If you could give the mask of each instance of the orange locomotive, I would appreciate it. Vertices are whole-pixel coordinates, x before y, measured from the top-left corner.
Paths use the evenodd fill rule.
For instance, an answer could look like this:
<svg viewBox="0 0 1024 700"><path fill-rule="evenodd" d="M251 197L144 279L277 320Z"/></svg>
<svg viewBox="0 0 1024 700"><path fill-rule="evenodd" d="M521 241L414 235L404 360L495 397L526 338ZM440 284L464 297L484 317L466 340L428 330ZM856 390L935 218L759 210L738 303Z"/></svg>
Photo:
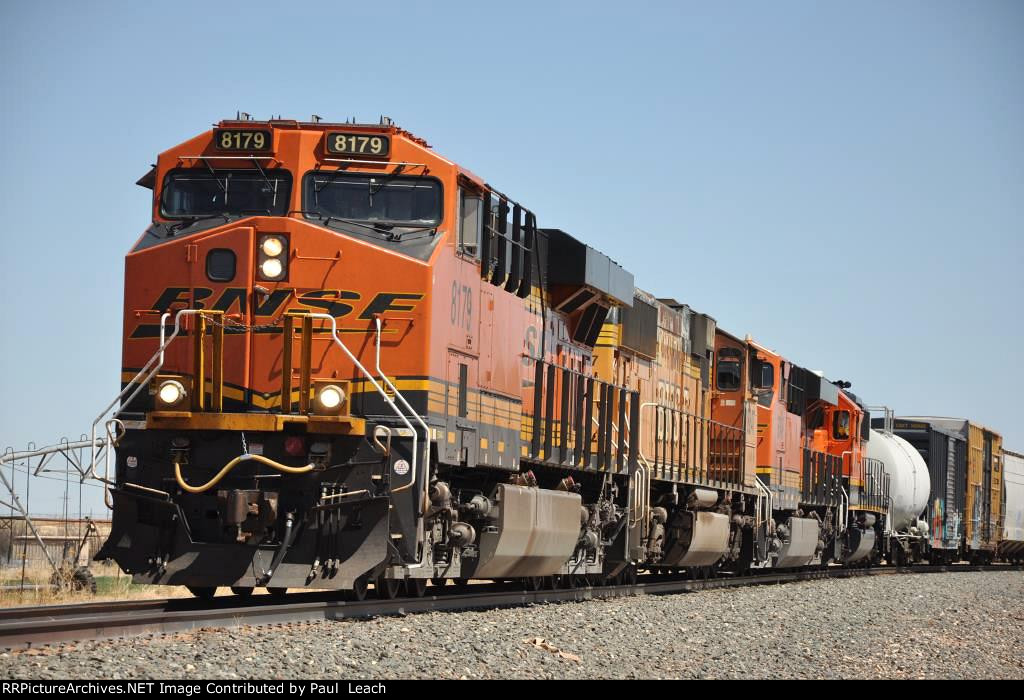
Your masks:
<svg viewBox="0 0 1024 700"><path fill-rule="evenodd" d="M757 543L765 548L760 554L777 567L802 566L812 562L826 563L832 560L851 565L877 560L882 550L888 486L882 465L865 454L870 427L867 409L848 389L849 382L829 382L821 374L802 368L748 338L743 340L719 329L716 336L716 394L712 409L713 418L726 424L756 426L756 482L765 489L771 516Z"/></svg>
<svg viewBox="0 0 1024 700"><path fill-rule="evenodd" d="M109 477L113 532L98 558L113 558L138 581L187 586L200 596L226 585L243 595L255 588L341 588L360 598L372 580L379 595L423 594L428 579L521 579L531 586L631 579L639 568L662 570L795 566L832 559L861 560L874 551L866 521L852 512L876 507L850 499L849 490L864 483L855 423L866 420L857 404L837 389L828 409L827 383L758 346L723 333L707 315L635 288L631 273L562 230L538 228L534 213L435 152L422 140L382 119L378 125L229 120L165 152L139 183L154 190L152 223L126 258L122 393L109 428L117 442L115 473ZM814 408L825 415L840 406L855 427L821 441L803 415ZM796 376L823 389L800 399Z"/></svg>

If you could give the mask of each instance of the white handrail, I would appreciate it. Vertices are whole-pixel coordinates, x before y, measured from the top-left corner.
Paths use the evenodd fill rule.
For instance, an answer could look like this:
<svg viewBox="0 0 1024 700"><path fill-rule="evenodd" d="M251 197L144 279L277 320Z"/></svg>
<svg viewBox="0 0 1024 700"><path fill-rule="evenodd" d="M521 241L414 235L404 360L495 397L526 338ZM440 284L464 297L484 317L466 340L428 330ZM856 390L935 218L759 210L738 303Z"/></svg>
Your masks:
<svg viewBox="0 0 1024 700"><path fill-rule="evenodd" d="M417 470L417 434L412 424L365 367L347 347L339 336L335 317L324 313L309 313L307 316L324 320L330 323L333 342L340 348L383 398L392 411L411 432L413 441L411 473L413 478L409 483L414 483Z"/></svg>
<svg viewBox="0 0 1024 700"><path fill-rule="evenodd" d="M122 405L128 405L162 368L165 360L165 350L181 332L181 317L201 314L203 309L181 309L175 314L173 331L168 338L165 331L166 321L170 314L163 313L160 323L160 342L157 351L129 383L103 410L92 423L91 430L91 462L88 475L104 483L105 499L108 507L112 507L106 487L113 484L109 477L111 445L107 445L104 473L102 478L95 475L96 449L96 427L123 398ZM327 321L330 325L332 340L371 384L394 413L409 431L412 437L412 454L411 477L409 484L392 490L392 493L409 488L415 483L418 472L418 437L417 430L372 374L347 347L339 336L335 317L324 313L308 313L308 317ZM380 368L380 347L381 323L377 319L376 367L384 382L425 431L424 442L429 445L429 428ZM421 560L416 566L422 566L425 560L425 552L421 552ZM425 496L430 485L425 477L424 490ZM114 412L115 419L120 413L121 408ZM420 517L420 531L424 527ZM201 386L198 391L205 390Z"/></svg>
<svg viewBox="0 0 1024 700"><path fill-rule="evenodd" d="M375 320L377 333L376 342L375 367L379 376L424 430L424 466L423 491L417 538L417 545L422 545L425 535L425 526L423 516L426 512L429 501L429 455L430 433L429 427L419 414L415 411L382 369L380 362L380 356L382 329L382 322L379 316ZM414 464L409 484L392 490L392 494L412 487L416 479L415 459L416 455L416 438L415 431L413 431L413 442ZM420 561L406 568L421 568L426 562L425 552L421 552Z"/></svg>
<svg viewBox="0 0 1024 700"><path fill-rule="evenodd" d="M165 335L165 325L170 313L165 313L161 316L160 327L160 344L156 352L136 375L93 421L91 428L91 459L87 477L96 479L104 483L104 500L108 508L112 508L107 487L113 483L109 480L110 461L113 445L108 445L105 454L104 474L102 478L96 475L96 429L98 424L106 418L111 409L121 401L123 407L131 402L163 366L165 358L164 352L167 346L176 338L180 331L180 323L182 316L201 314L200 309L181 309L175 315L174 328L169 339ZM122 402L125 396L134 384L134 391ZM116 418L121 412L120 407L112 416Z"/></svg>
<svg viewBox="0 0 1024 700"><path fill-rule="evenodd" d="M633 527L646 520L647 516L649 497L649 485L647 469L639 463L634 478L635 493L633 497L633 501L635 516L630 519L630 526Z"/></svg>
<svg viewBox="0 0 1024 700"><path fill-rule="evenodd" d="M842 502L837 515L840 519L839 523L837 523L837 534L840 534L848 529L847 525L849 513L849 497L845 489L840 484L840 489L842 496Z"/></svg>
<svg viewBox="0 0 1024 700"><path fill-rule="evenodd" d="M633 507L638 516L630 519L630 527L633 527L646 519L649 506L650 495L649 491L650 465L638 445L637 453L638 461L635 483L636 489L633 498ZM621 446L616 442L616 451L621 450L623 445L627 450L631 449L629 442L620 434ZM620 433L617 425L611 420L611 427L616 434ZM600 423L596 417L591 417L595 426L600 427Z"/></svg>
<svg viewBox="0 0 1024 700"><path fill-rule="evenodd" d="M765 508L764 517L761 524L766 525L771 522L771 515L773 511L773 497L770 489L761 481L759 476L755 475L755 486L763 495L762 497L767 499L767 507ZM765 536L767 545L767 539L771 534L766 531ZM768 553L766 548L765 554L766 556L765 560L766 562ZM755 523L755 528L759 526Z"/></svg>
<svg viewBox="0 0 1024 700"><path fill-rule="evenodd" d="M382 369L380 363L382 324L380 317L376 317L376 324L377 333L376 344L375 367L379 376L395 395L406 409L425 431L424 445L429 445L429 438L430 432L429 427L408 402ZM425 458L428 464L425 468L424 489L424 497L427 496L429 485L429 459L425 451ZM414 466L409 484L392 490L392 493L410 488L415 482L416 472Z"/></svg>

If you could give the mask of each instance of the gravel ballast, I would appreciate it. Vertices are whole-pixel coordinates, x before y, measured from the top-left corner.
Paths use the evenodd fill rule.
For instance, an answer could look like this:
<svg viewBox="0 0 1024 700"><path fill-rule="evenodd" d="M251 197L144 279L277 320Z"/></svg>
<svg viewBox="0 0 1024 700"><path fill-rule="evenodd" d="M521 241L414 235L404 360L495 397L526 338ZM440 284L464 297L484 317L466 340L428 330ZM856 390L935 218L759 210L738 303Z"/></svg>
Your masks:
<svg viewBox="0 0 1024 700"><path fill-rule="evenodd" d="M133 679L450 678L1024 678L1024 572L965 572L823 580L790 584L493 610L198 631L166 636L92 642L0 654L0 670L6 678L29 679L103 678Z"/></svg>

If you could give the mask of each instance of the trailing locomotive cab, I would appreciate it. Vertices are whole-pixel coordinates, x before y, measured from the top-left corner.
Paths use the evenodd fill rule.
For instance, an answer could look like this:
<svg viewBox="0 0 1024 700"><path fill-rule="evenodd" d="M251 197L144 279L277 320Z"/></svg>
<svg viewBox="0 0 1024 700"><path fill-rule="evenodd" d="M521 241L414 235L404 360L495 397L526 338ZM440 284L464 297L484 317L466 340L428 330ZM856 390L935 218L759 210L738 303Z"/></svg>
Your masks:
<svg viewBox="0 0 1024 700"><path fill-rule="evenodd" d="M757 426L753 459L756 463L758 497L754 521L754 566L787 568L838 561L847 565L869 561L878 552L878 535L885 501L884 486L875 480L881 467L863 459L864 411L855 399L815 373L800 367L749 339L741 340L719 328L715 340L715 394L712 404L712 417L723 424Z"/></svg>
<svg viewBox="0 0 1024 700"><path fill-rule="evenodd" d="M763 545L766 563L779 568L797 567L827 561L826 543L835 538L834 510L840 503L838 484L839 464L829 456L818 452L811 455L806 443L803 417L804 403L798 396L793 378L797 367L776 353L748 339L744 343L748 366L748 383L756 405L757 446L756 451L757 476L771 495L772 514Z"/></svg>
<svg viewBox="0 0 1024 700"><path fill-rule="evenodd" d="M599 372L593 355L607 318L634 303L633 276L594 249L558 229L538 229L534 214L388 121L371 125L229 120L163 153L140 184L153 189L152 223L126 258L122 392L108 428L117 440L114 472L109 477L113 530L98 558L112 558L138 582L188 586L202 596L226 585L243 594L258 586L346 589L361 597L371 580L384 597L396 595L401 585L422 596L427 580L520 578L538 586L546 576L565 582L631 576L646 559L651 471L640 462L641 391L654 392L630 371Z"/></svg>
<svg viewBox="0 0 1024 700"><path fill-rule="evenodd" d="M839 489L841 497L835 520L836 528L832 558L849 566L880 560L888 506L888 483L882 462L867 455L870 436L870 415L863 403L849 389L849 383L841 381L830 383L819 373L795 368L791 382L791 394L797 402L806 401L805 418L810 437L810 448L805 451L806 466L804 478L813 477L812 470L830 458L841 467Z"/></svg>

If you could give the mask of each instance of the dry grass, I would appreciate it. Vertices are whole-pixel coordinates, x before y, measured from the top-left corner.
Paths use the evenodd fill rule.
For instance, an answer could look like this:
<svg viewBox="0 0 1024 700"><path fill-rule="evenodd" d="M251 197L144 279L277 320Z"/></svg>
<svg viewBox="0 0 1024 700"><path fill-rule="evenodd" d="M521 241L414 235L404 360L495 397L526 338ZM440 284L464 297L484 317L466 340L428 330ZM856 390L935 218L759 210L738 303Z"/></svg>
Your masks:
<svg viewBox="0 0 1024 700"><path fill-rule="evenodd" d="M90 568L97 582L97 594L85 591L59 590L50 585L52 570L48 564L34 562L26 566L24 578L25 588L21 589L22 571L20 567L0 568L0 609L25 606L66 604L108 600L152 599L190 596L186 589L176 586L154 586L131 583L131 577L122 573L114 564L93 563Z"/></svg>

